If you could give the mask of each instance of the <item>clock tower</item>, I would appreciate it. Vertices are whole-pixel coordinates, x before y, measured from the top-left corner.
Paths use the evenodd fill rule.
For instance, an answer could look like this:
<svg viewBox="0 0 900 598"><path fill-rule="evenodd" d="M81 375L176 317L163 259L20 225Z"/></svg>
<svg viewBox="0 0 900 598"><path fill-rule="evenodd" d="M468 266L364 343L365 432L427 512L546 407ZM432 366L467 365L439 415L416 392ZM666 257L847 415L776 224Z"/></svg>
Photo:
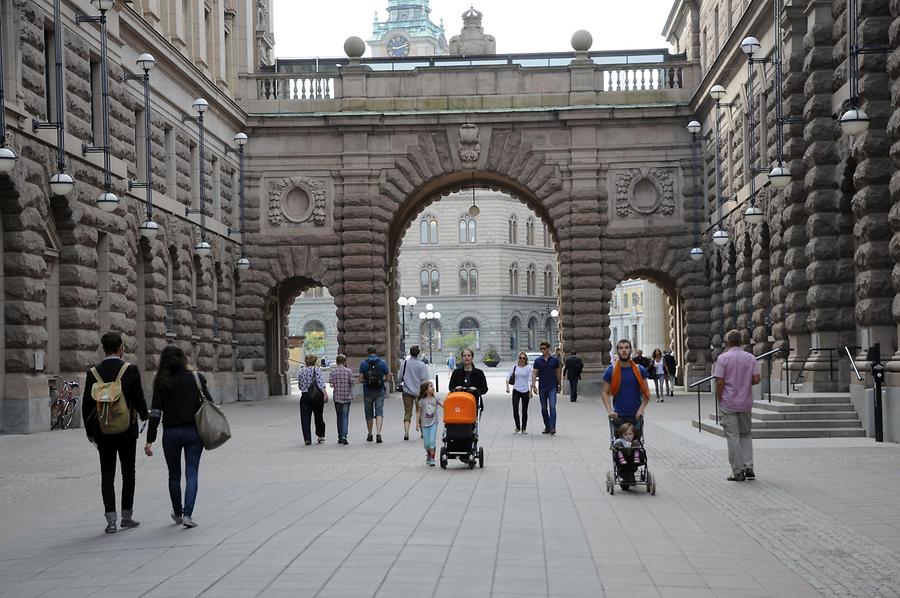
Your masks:
<svg viewBox="0 0 900 598"><path fill-rule="evenodd" d="M444 33L443 23L436 25L430 19L430 0L388 0L388 17L386 21L379 21L377 11L374 20L372 39L368 41L373 57L433 56L448 54L448 46Z"/></svg>

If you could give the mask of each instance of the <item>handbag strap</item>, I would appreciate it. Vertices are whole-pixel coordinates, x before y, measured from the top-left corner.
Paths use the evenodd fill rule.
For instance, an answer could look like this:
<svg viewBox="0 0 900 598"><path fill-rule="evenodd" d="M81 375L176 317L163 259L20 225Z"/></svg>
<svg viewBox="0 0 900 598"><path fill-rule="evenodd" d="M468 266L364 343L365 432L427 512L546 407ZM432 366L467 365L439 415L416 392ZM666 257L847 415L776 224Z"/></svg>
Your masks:
<svg viewBox="0 0 900 598"><path fill-rule="evenodd" d="M208 400L203 390L201 381L199 377L199 373L194 369L192 372L198 391L199 391L201 403Z"/></svg>
<svg viewBox="0 0 900 598"><path fill-rule="evenodd" d="M407 360L404 360L403 365L401 368L400 379L400 384L401 392L405 391L404 390L404 384L405 370L408 362L408 358Z"/></svg>

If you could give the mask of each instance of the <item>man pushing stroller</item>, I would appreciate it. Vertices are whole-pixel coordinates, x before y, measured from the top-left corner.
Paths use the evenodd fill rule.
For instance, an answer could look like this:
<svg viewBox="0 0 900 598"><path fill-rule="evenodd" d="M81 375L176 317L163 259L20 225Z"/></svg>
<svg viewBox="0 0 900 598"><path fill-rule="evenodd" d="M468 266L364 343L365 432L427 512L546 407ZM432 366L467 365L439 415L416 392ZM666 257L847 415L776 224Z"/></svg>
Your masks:
<svg viewBox="0 0 900 598"><path fill-rule="evenodd" d="M649 376L646 369L632 360L632 346L629 340L624 339L617 342L618 360L607 368L603 376L604 384L602 395L602 401L609 414L610 430L611 437L615 439L617 429L624 423L631 423L633 427L633 435L639 438L642 432L643 415L650 398L650 392L647 380Z"/></svg>

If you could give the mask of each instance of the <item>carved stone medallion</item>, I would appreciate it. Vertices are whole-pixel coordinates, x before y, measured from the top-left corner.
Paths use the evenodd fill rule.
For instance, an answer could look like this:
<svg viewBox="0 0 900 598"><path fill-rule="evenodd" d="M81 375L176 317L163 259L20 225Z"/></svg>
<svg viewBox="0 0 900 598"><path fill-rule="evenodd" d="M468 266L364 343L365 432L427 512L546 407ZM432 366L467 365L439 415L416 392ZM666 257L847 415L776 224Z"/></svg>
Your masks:
<svg viewBox="0 0 900 598"><path fill-rule="evenodd" d="M477 125L467 123L460 127L459 132L458 153L460 158L465 166L474 166L473 162L477 162L480 156L481 146L479 139L479 129Z"/></svg>
<svg viewBox="0 0 900 598"><path fill-rule="evenodd" d="M269 184L269 205L268 216L270 223L274 226L278 226L286 221L292 223L309 223L319 226L324 226L326 221L327 197L327 188L324 181L306 177L291 177L272 180Z"/></svg>
<svg viewBox="0 0 900 598"><path fill-rule="evenodd" d="M645 172L641 169L633 168L619 171L616 180L616 213L618 217L639 216L646 216L654 214L669 215L674 213L675 208L673 176L669 170L658 168L651 168Z"/></svg>

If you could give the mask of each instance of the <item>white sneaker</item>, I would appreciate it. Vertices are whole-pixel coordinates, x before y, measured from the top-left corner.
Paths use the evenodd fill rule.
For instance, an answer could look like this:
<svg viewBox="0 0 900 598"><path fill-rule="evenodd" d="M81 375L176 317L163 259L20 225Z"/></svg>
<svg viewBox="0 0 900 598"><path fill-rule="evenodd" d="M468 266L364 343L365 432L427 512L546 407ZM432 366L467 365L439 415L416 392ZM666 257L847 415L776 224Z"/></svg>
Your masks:
<svg viewBox="0 0 900 598"><path fill-rule="evenodd" d="M182 515L182 523L185 528L192 528L197 527L198 524L188 515Z"/></svg>
<svg viewBox="0 0 900 598"><path fill-rule="evenodd" d="M170 513L170 516L175 523L177 525L181 525L183 522L183 517L181 516L175 516L174 511Z"/></svg>

